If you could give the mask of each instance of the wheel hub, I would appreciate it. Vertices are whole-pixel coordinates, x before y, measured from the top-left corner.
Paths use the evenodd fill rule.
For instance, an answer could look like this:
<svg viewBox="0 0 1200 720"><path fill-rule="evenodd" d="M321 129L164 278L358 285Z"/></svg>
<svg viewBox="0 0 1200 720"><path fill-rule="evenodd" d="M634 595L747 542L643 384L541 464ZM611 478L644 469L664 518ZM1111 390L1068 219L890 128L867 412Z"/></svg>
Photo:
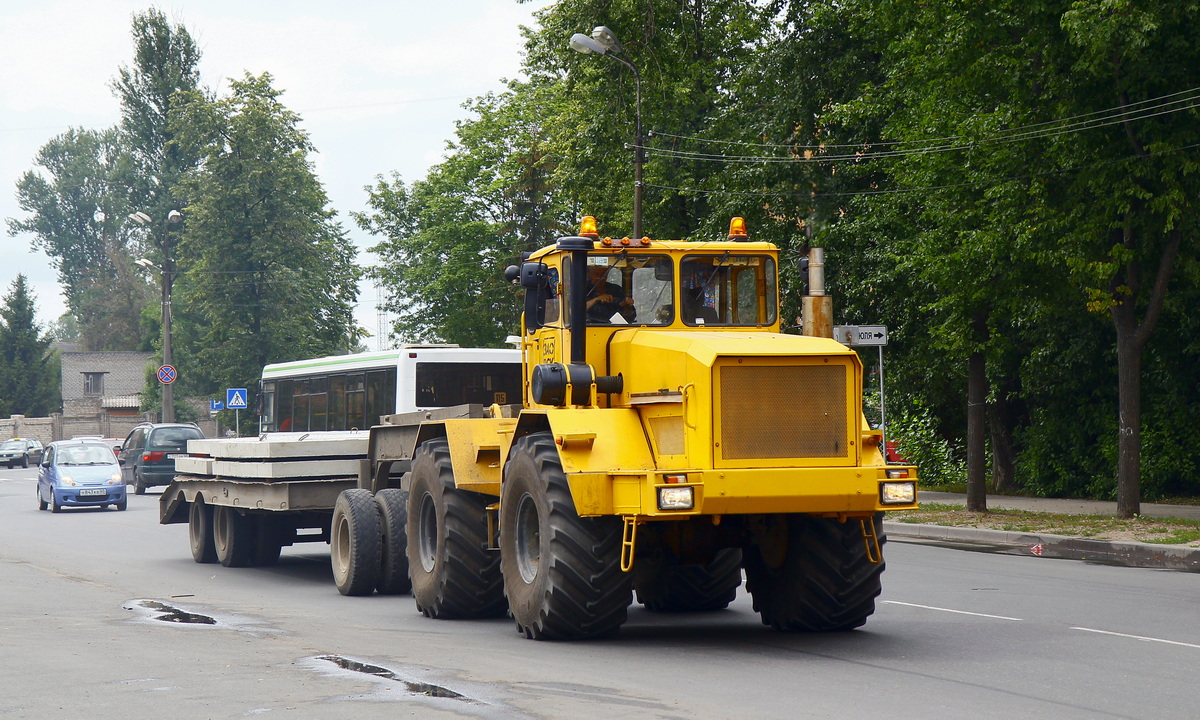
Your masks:
<svg viewBox="0 0 1200 720"><path fill-rule="evenodd" d="M532 583L538 574L541 553L539 516L535 500L527 493L520 498L516 514L515 540L516 564L523 580L527 583Z"/></svg>
<svg viewBox="0 0 1200 720"><path fill-rule="evenodd" d="M423 569L427 572L431 572L436 564L438 541L438 528L436 507L432 496L427 493L422 497L418 519L418 553Z"/></svg>

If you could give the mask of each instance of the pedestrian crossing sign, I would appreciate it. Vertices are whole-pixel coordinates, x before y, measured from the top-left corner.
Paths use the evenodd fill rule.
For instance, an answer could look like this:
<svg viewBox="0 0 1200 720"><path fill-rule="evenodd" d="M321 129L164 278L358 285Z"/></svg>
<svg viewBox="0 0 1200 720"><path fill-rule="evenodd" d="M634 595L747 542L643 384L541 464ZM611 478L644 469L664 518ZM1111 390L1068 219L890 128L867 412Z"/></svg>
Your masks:
<svg viewBox="0 0 1200 720"><path fill-rule="evenodd" d="M247 409L247 388L227 388L227 399L225 405L227 409Z"/></svg>

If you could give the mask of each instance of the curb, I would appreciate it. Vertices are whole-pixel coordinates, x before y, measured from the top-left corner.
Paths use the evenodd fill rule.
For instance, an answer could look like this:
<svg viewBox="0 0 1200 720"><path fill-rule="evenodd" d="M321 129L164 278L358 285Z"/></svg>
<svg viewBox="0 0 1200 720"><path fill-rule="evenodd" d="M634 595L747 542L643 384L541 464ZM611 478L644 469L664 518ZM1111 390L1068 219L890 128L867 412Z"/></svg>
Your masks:
<svg viewBox="0 0 1200 720"><path fill-rule="evenodd" d="M1079 560L1129 567L1156 568L1190 572L1200 572L1200 548L1176 545L1164 545L1125 541L1096 540L1048 534L1034 534L974 528L889 522L883 524L885 532L889 538L908 538L938 542L968 544L999 549L1008 554Z"/></svg>

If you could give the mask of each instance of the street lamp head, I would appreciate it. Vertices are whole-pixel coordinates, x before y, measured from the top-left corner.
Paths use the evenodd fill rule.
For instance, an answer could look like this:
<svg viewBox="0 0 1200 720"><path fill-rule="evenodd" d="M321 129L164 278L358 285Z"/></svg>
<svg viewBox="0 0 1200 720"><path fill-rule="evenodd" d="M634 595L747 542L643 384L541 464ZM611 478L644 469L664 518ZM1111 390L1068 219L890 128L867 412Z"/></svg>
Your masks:
<svg viewBox="0 0 1200 720"><path fill-rule="evenodd" d="M152 218L144 212L139 211L129 214L128 218L142 225L147 225L152 222Z"/></svg>
<svg viewBox="0 0 1200 720"><path fill-rule="evenodd" d="M602 25L594 28L591 37L594 41L609 51L617 53L623 53L623 47L613 32L607 27Z"/></svg>
<svg viewBox="0 0 1200 720"><path fill-rule="evenodd" d="M183 215L180 211L176 210L172 210L168 213L167 220L168 224L177 224L183 220Z"/></svg>
<svg viewBox="0 0 1200 720"><path fill-rule="evenodd" d="M157 269L153 262L146 258L141 258L135 261L135 265L139 266L146 269Z"/></svg>
<svg viewBox="0 0 1200 720"><path fill-rule="evenodd" d="M608 49L592 38L580 33L576 33L571 36L569 43L569 47L574 50L583 54L589 54L593 53L603 55L607 53Z"/></svg>

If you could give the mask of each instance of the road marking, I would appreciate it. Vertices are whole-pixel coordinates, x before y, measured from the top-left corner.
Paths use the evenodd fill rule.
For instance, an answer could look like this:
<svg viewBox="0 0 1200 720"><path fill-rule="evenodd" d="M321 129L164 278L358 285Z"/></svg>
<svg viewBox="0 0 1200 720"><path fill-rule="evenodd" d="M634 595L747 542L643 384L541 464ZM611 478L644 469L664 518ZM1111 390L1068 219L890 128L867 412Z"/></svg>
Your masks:
<svg viewBox="0 0 1200 720"><path fill-rule="evenodd" d="M882 601L887 604L892 604L958 614L997 619L1013 621L1023 621L1019 618L964 611L911 603L887 600L889 601Z"/></svg>
<svg viewBox="0 0 1200 720"><path fill-rule="evenodd" d="M1082 627L1071 627L1071 629L1126 638L1150 642L1156 642L1186 647L1200 649L1200 645L1189 643L1156 638L1095 629Z"/></svg>

